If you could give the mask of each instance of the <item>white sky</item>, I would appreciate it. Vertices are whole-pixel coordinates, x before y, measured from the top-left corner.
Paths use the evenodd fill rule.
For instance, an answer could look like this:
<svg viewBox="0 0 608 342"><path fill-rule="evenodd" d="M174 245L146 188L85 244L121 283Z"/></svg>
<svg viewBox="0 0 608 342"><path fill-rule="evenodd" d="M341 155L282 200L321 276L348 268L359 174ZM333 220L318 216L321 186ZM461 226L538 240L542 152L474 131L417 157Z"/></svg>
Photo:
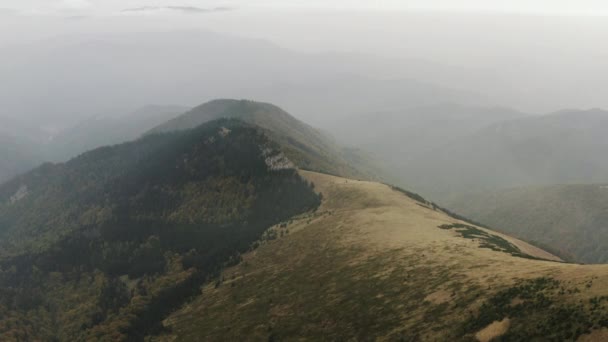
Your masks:
<svg viewBox="0 0 608 342"><path fill-rule="evenodd" d="M263 39L293 50L310 53L329 52L372 55L396 62L394 70L410 68L408 60L429 61L438 65L477 70L469 88L485 90L485 84L501 84L494 93L501 94L512 91L515 95L502 102L530 112L547 112L567 107L608 107L606 76L608 72L608 15L608 0L315 0L0 0L0 49L8 47L6 51L19 51L12 45L37 47L39 43L52 44L51 38L95 39L96 34L140 32L170 32L182 30L208 30L241 37ZM228 7L235 10L203 13L202 9L211 10L218 7ZM147 6L145 11L123 11ZM519 96L517 92L523 88L529 95ZM428 75L417 75L423 81ZM462 87L459 81L454 87ZM433 79L428 82L442 83Z"/></svg>
<svg viewBox="0 0 608 342"><path fill-rule="evenodd" d="M113 15L118 14L124 9L145 6L190 6L203 8L224 7L246 8L250 9L279 8L303 8L365 10L431 10L454 11L482 11L539 14L572 15L608 15L608 1L601 0L453 0L306 0L171 0L5 0L0 0L0 8L6 9L0 13L9 13L10 9L16 13L30 15L63 15L68 14L93 15Z"/></svg>

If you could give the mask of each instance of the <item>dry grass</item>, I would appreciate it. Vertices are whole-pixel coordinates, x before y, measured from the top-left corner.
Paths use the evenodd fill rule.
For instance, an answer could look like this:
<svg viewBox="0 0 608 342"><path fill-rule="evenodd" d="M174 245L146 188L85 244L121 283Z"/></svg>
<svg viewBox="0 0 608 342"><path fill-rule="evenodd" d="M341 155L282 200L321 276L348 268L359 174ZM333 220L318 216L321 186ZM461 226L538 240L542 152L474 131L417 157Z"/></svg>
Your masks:
<svg viewBox="0 0 608 342"><path fill-rule="evenodd" d="M509 318L506 318L501 321L495 321L486 327L475 334L478 341L483 342L489 342L496 338L497 338L503 335L507 332L509 328L510 322Z"/></svg>
<svg viewBox="0 0 608 342"><path fill-rule="evenodd" d="M229 340L265 341L273 337L280 341L315 340L455 340L476 335L459 330L465 321L475 315L481 304L494 294L526 279L549 277L562 281L565 287L581 289L564 300L574 302L608 294L608 270L608 266L587 266L515 257L509 254L479 247L478 241L463 238L451 230L438 229L440 225L460 222L440 212L420 206L413 200L383 184L352 180L309 172L302 172L324 196L324 202L316 213L300 217L288 226L290 233L280 239L267 243L245 256L244 262L225 271L223 285L217 288L211 285L204 288L201 296L169 317L164 323L172 332L154 339L166 341ZM505 318L479 332L479 340L506 333L514 321ZM524 252L540 258L556 258L545 252L516 239L499 234Z"/></svg>
<svg viewBox="0 0 608 342"><path fill-rule="evenodd" d="M608 341L608 329L604 328L600 329L598 329L588 334L583 335L579 337L577 341L580 342L595 342Z"/></svg>

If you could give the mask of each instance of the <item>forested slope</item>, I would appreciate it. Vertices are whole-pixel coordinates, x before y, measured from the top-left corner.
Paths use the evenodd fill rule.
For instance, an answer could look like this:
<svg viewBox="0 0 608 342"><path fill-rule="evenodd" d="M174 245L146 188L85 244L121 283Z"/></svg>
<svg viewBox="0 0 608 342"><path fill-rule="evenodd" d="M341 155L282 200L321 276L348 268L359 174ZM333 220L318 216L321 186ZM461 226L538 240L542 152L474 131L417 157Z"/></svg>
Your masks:
<svg viewBox="0 0 608 342"><path fill-rule="evenodd" d="M308 182L302 179L276 143L263 134L259 128L234 120L218 120L189 131L150 135L134 142L96 149L64 164L47 164L0 186L0 340L59 340L63 341L94 340L140 340L144 334L154 333L163 316L198 291L198 285L216 274L226 264L235 264L270 225L318 207L319 199Z"/></svg>

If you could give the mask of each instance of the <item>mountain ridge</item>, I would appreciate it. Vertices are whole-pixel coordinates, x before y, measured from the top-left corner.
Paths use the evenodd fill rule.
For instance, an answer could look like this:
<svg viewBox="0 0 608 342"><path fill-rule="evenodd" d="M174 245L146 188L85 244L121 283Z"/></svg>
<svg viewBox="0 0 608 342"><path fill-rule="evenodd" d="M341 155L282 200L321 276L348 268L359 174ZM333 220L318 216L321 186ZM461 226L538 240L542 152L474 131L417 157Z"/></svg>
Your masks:
<svg viewBox="0 0 608 342"><path fill-rule="evenodd" d="M267 137L261 129L238 120L220 119L188 131L150 135L132 142L95 149L65 163L43 165L0 186L0 339L89 341L94 340L142 340L144 335L154 332L163 317L191 297L198 287L227 265L240 262L240 254L250 249L267 227L296 215L316 209L320 201L311 184L298 175L293 164L281 153L280 145Z"/></svg>
<svg viewBox="0 0 608 342"><path fill-rule="evenodd" d="M216 282L207 284L192 302L171 314L163 323L168 330L151 339L155 341L192 340L203 337L209 339L231 339L246 335L256 340L287 340L303 338L322 341L346 338L351 339L489 341L493 339L512 340L552 338L562 340L575 340L579 338L601 338L603 323L608 268L604 265L578 265L517 256L497 246L506 246L499 236L520 250L545 252L516 239L457 220L427 206L386 185L301 171L324 195L322 204L315 214L283 223L272 228L277 237L244 256L243 263L226 269Z"/></svg>
<svg viewBox="0 0 608 342"><path fill-rule="evenodd" d="M206 103L131 142L94 149L64 163L48 163L0 186L0 307L0 338L116 341L230 339L246 336L256 340L310 339L469 340L485 336L515 340L545 336L561 340L600 332L608 326L608 315L598 315L596 311L608 297L608 267L563 263L559 257L508 235L484 227L440 207L412 192L378 182L329 175L303 169L308 168L346 175L362 175L341 155L342 150L323 134L273 105L243 100L220 100Z"/></svg>
<svg viewBox="0 0 608 342"><path fill-rule="evenodd" d="M272 104L248 100L218 99L203 104L149 131L148 134L188 129L221 117L234 118L256 125L266 130L271 137L283 145L289 157L293 150L292 160L301 168L329 173L346 175L354 177L374 178L378 179L383 176L383 172L369 161L370 157L358 150L346 149L338 145L333 138L321 131L295 118L282 109Z"/></svg>

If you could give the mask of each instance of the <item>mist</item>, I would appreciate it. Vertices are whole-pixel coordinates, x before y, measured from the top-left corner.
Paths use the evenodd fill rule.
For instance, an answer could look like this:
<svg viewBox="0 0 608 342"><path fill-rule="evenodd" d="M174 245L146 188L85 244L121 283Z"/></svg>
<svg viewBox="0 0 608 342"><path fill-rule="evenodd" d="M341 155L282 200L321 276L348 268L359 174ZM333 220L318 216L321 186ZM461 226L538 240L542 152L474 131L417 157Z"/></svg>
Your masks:
<svg viewBox="0 0 608 342"><path fill-rule="evenodd" d="M313 77L335 78L334 74L348 74L380 80L406 79L478 95L480 104L508 106L521 111L541 114L568 108L607 107L603 77L607 70L606 49L602 43L608 33L608 26L601 16L575 16L486 12L408 11L369 11L357 10L230 7L225 10L191 13L152 9L101 16L56 16L27 16L5 11L1 25L3 88L3 101L8 107L2 114L21 117L46 116L82 117L97 113L113 104L131 109L155 99L168 103L192 105L216 95L239 96L243 88L281 85L287 82L306 82ZM213 92L203 90L208 85L201 81L196 89L189 89L191 97L155 90L166 83L182 84L194 81L185 78L229 68L239 69L240 79L233 73L210 77L206 81L214 86ZM62 82L59 94L41 94L22 92L23 82L44 87L49 77ZM205 34L217 34L216 42L242 40L230 57L206 41ZM131 63L144 62L152 58L155 70L147 69L136 85ZM102 78L78 84L77 80L83 72L98 72L104 74ZM53 101L63 97L74 99L73 106L54 109ZM123 79L127 79L122 97L112 93ZM104 58L103 71L93 67L100 61L93 58ZM153 76L158 80L152 84L141 78ZM80 99L90 104L88 109L79 104ZM229 59L220 64L217 54ZM147 52L140 45L146 43L151 50ZM260 70L260 75L247 75ZM298 112L299 107L286 108ZM43 107L51 110L41 114ZM29 96L37 101L25 101ZM146 36L141 43L139 34Z"/></svg>
<svg viewBox="0 0 608 342"><path fill-rule="evenodd" d="M608 340L608 267L608 249L608 23L608 5L598 0L383 0L3 0L0 4L0 341L275 341L374 340L407 341L591 341Z"/></svg>
<svg viewBox="0 0 608 342"><path fill-rule="evenodd" d="M340 142L363 149L388 163L398 179L421 184L408 163L494 123L568 109L572 111L608 107L604 77L608 68L604 41L608 33L601 6L573 8L557 6L537 7L518 4L503 8L471 2L454 9L440 2L425 7L422 3L401 6L394 2L379 8L362 3L343 4L253 3L230 2L201 4L165 2L150 4L109 2L102 4L87 1L61 2L43 5L33 1L10 5L0 12L0 99L5 135L36 152L36 160L63 160L109 140L96 138L69 153L58 151L84 125L101 120L116 121L151 105L188 109L215 98L244 98L276 104L296 117L335 136ZM134 138L160 119L150 120L147 125L132 119L140 129L124 135L117 142ZM90 126L92 134L102 132Z"/></svg>

